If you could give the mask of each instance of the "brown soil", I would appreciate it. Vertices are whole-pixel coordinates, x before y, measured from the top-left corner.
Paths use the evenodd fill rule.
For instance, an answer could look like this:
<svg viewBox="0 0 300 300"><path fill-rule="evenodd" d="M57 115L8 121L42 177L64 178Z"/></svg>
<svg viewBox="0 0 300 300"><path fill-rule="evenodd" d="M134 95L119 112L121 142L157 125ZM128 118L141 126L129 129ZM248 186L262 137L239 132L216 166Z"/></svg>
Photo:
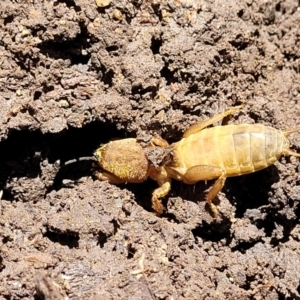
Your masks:
<svg viewBox="0 0 300 300"><path fill-rule="evenodd" d="M166 213L158 218L151 211L151 194L157 184L150 180L141 184L113 185L93 179L91 162L80 162L58 169L56 162L91 155L98 146L113 138L159 135L171 142L179 140L188 125L235 105L245 102L245 106L230 122L262 123L281 129L299 127L300 105L300 14L298 1L286 0L197 1L191 0L114 0L106 7L97 7L95 2L86 0L28 1L2 0L0 10L0 142L0 188L3 192L0 223L0 299L265 299L300 299L300 205L299 159L285 156L273 166L251 175L228 179L219 197L220 218L215 222L205 208L204 193L212 184L201 182L194 186L173 182L172 191L164 201ZM300 152L300 133L291 137L294 150ZM97 0L98 5L109 1Z"/></svg>

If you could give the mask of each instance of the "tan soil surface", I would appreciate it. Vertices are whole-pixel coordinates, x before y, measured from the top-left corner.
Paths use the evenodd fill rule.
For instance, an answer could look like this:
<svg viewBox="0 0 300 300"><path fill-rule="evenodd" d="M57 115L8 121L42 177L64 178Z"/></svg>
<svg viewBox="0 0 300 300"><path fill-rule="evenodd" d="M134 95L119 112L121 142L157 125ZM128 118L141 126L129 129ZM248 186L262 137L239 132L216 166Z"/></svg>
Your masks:
<svg viewBox="0 0 300 300"><path fill-rule="evenodd" d="M174 181L171 193L163 200L167 211L159 218L151 211L151 193L158 185L150 180L140 184L114 185L94 179L91 162L80 162L58 169L55 162L91 155L96 148L114 138L160 135L170 142L179 140L187 126L243 102L246 107L229 119L231 123L262 123L283 130L296 128L300 123L300 13L298 0L193 1L189 0L129 0L95 1L90 0L24 1L1 0L0 9L0 190L3 191L0 222L0 299L219 299L300 299L300 192L299 159L284 156L275 165L254 174L228 179L219 197L220 216L215 222L205 208L204 195L212 182L201 182L192 187ZM294 150L300 152L300 134L294 134L290 139Z"/></svg>

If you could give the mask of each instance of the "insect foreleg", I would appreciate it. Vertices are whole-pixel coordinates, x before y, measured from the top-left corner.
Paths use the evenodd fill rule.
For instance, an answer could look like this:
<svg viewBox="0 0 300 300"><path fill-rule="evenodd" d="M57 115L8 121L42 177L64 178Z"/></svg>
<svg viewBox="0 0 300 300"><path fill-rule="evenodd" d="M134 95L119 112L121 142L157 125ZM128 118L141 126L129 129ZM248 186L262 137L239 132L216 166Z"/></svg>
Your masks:
<svg viewBox="0 0 300 300"><path fill-rule="evenodd" d="M98 172L98 171L94 173L94 174L98 180L105 181L107 181L112 184L120 184L125 182L125 181L119 178L113 174L106 172Z"/></svg>

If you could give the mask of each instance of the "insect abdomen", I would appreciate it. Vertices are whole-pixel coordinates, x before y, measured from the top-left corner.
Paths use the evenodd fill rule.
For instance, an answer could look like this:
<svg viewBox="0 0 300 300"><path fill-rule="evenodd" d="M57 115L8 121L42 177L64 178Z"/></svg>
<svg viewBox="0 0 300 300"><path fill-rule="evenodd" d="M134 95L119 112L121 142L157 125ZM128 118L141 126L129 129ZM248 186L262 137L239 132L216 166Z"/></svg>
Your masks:
<svg viewBox="0 0 300 300"><path fill-rule="evenodd" d="M185 142L181 147L188 147L186 153L190 155L185 157L185 165L187 169L191 166L200 165L217 166L221 168L226 172L226 176L236 176L249 173L263 169L274 163L281 155L283 150L283 146L286 139L281 131L259 124L243 124L237 125L218 126L205 129L188 137ZM197 151L194 150L196 146ZM191 154L196 152L196 154Z"/></svg>
<svg viewBox="0 0 300 300"><path fill-rule="evenodd" d="M219 156L215 151L215 155L220 158L219 165L221 167L226 171L226 176L235 176L249 173L263 169L274 163L282 154L282 146L285 138L281 132L273 128L258 124L251 125L247 124L240 125L231 125L214 127L215 131L211 133L216 136L212 140L217 140L216 151L219 151ZM204 138L204 149L206 143L210 142Z"/></svg>

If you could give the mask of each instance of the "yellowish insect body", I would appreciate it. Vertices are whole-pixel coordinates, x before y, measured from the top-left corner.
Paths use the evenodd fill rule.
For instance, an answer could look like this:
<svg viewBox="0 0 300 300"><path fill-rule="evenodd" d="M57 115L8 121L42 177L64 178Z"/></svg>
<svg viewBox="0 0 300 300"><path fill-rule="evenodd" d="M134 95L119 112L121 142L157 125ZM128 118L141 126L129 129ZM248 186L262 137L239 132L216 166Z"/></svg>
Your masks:
<svg viewBox="0 0 300 300"><path fill-rule="evenodd" d="M184 134L183 138L170 146L166 141L159 138L153 138L149 148L158 147L166 150L167 156L164 163L155 167L147 158L145 151L135 139L126 139L111 142L96 150L95 156L100 166L104 171L95 173L99 180L106 180L112 183L135 182L142 182L149 177L156 181L159 186L152 194L152 207L158 215L164 211L161 202L161 198L167 195L171 188L171 178L191 185L202 180L217 179L206 196L206 200L215 218L218 214L215 206L212 201L224 185L226 178L251 173L265 168L271 165L284 154L300 157L300 154L294 152L289 149L289 142L286 136L299 129L285 132L260 124L246 124L219 126L206 128L238 110L241 106L237 106L196 124L190 127Z"/></svg>
<svg viewBox="0 0 300 300"><path fill-rule="evenodd" d="M173 161L166 166L170 174L178 172L185 183L184 175L189 169L195 166L216 166L222 169L227 177L243 175L263 169L274 163L283 153L289 147L289 143L283 132L276 129L259 124L243 124L237 125L218 126L204 129L183 139L180 141L171 145L173 148ZM208 180L216 178L212 173L212 176L204 178ZM194 182L185 182L192 183L199 181L196 177ZM175 179L179 177L173 175Z"/></svg>

